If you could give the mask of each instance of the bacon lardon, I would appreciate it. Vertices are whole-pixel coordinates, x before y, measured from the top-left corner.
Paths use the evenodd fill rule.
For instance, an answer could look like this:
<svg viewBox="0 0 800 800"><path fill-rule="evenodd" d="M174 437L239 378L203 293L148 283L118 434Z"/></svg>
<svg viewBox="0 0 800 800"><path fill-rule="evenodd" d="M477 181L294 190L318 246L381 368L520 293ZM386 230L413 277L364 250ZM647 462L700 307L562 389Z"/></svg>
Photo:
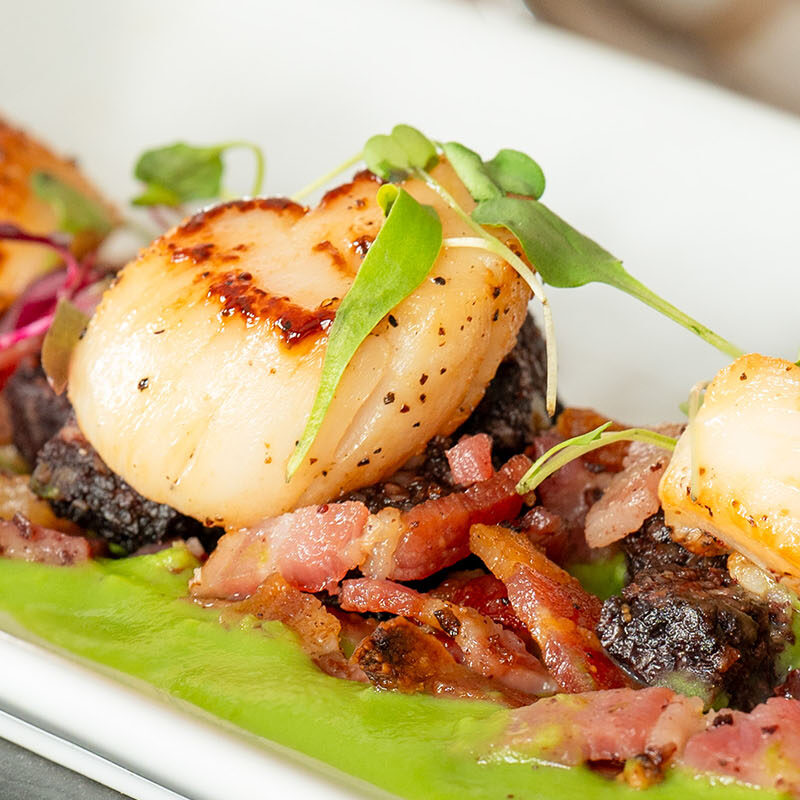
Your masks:
<svg viewBox="0 0 800 800"><path fill-rule="evenodd" d="M17 513L12 520L0 520L0 554L5 558L16 559L53 565L64 566L87 561L100 553L99 544L79 535L73 535L31 523L27 518Z"/></svg>
<svg viewBox="0 0 800 800"><path fill-rule="evenodd" d="M539 551L522 535L498 526L475 525L471 530L470 541L471 549L506 586L511 604L517 616L528 628L541 649L543 662L564 691L572 693L631 686L631 682L604 652L594 632L602 608L599 599L583 590L578 582Z"/></svg>
<svg viewBox="0 0 800 800"><path fill-rule="evenodd" d="M492 462L492 440L486 433L480 433L463 439L445 452L451 471L453 480L457 485L467 486L480 481L488 480L494 473Z"/></svg>
<svg viewBox="0 0 800 800"><path fill-rule="evenodd" d="M533 641L529 631L516 615L511 607L505 585L493 575L474 570L469 572L459 573L450 576L431 592L432 595L458 605L474 609L503 627L513 632L527 645L532 645Z"/></svg>
<svg viewBox="0 0 800 800"><path fill-rule="evenodd" d="M502 738L495 745L495 755L506 760L528 759L566 766L574 766L589 762L610 762L622 770L629 759L640 759L660 771L681 751L686 741L703 726L702 703L699 699L680 696L665 688L648 688L639 690L617 689L545 698L532 705L513 711Z"/></svg>
<svg viewBox="0 0 800 800"><path fill-rule="evenodd" d="M375 686L404 693L422 693L499 702L512 707L524 705L530 701L530 697L474 672L464 665L457 663L440 641L403 617L397 617L379 625L368 638L363 641L353 654L351 661L359 666Z"/></svg>
<svg viewBox="0 0 800 800"><path fill-rule="evenodd" d="M722 710L711 717L708 728L689 739L681 760L682 764L693 771L731 778L744 783L788 793L800 798L800 701L786 698L772 698L749 713Z"/></svg>
<svg viewBox="0 0 800 800"><path fill-rule="evenodd" d="M510 519L518 514L523 501L515 491L515 484L531 463L525 456L516 456L488 481L475 484L464 491L421 503L407 512L389 508L371 516L362 502L350 501L308 507L264 521L260 525L228 533L219 542L216 549L192 583L193 596L204 598L240 598L252 593L269 574L278 570L291 584L307 591L334 590L350 569L360 567L368 577L410 580L423 578L469 555L469 526L478 522L494 523Z"/></svg>
<svg viewBox="0 0 800 800"><path fill-rule="evenodd" d="M600 500L591 507L586 515L585 536L590 547L605 547L640 529L646 519L657 513L660 508L658 493L659 482L670 460L669 451L651 444L640 442L632 442L624 458L622 471L614 476ZM669 436L680 436L683 425L666 425L658 428L659 432Z"/></svg>
<svg viewBox="0 0 800 800"><path fill-rule="evenodd" d="M254 594L247 598L224 608L221 615L223 621L230 620L232 616L251 615L261 621L279 621L297 634L306 653L319 667L329 674L353 680L365 680L364 674L345 659L340 646L341 625L339 620L327 611L318 599L291 586L279 574L273 574L262 583Z"/></svg>
<svg viewBox="0 0 800 800"><path fill-rule="evenodd" d="M469 555L469 527L476 523L493 524L512 519L518 515L523 504L523 498L515 492L516 484L532 463L526 456L513 456L490 480L475 484L462 493L455 493L439 499L425 502L402 514L403 530L398 542L388 574L381 575L367 566L366 572L372 577L386 577L403 581L420 579L453 564Z"/></svg>
<svg viewBox="0 0 800 800"><path fill-rule="evenodd" d="M477 673L496 680L508 687L529 695L532 701L535 697L554 693L558 688L536 657L528 652L524 644L513 632L502 627L471 608L465 608L387 580L354 579L343 582L339 598L340 606L345 610L362 612L387 612L413 619L440 631L454 642L461 651L461 662Z"/></svg>
<svg viewBox="0 0 800 800"><path fill-rule="evenodd" d="M359 502L352 501L305 508L267 520L259 526L229 533L220 539L215 550L192 584L193 594L197 597L241 598L253 593L270 574L279 571L289 583L306 591L334 590L338 582L362 559L360 539L368 516L366 506Z"/></svg>

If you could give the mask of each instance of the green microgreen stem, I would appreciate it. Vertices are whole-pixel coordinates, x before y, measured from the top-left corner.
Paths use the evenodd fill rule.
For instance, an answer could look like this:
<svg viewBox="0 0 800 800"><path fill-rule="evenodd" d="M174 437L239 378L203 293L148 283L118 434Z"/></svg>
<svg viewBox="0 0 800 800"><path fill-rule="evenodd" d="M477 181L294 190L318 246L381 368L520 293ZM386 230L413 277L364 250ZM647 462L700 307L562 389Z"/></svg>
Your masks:
<svg viewBox="0 0 800 800"><path fill-rule="evenodd" d="M614 443L624 441L640 441L670 450L675 448L678 440L647 429L636 428L610 432L605 431L613 423L607 422L590 432L569 439L556 445L538 458L518 483L516 489L517 493L525 495L534 490L548 477L570 462L587 453Z"/></svg>
<svg viewBox="0 0 800 800"><path fill-rule="evenodd" d="M243 140L229 142L219 146L224 150L238 148L250 150L254 157L255 161L255 173L251 193L252 197L258 196L262 190L266 173L266 160L262 150L259 146L251 142Z"/></svg>
<svg viewBox="0 0 800 800"><path fill-rule="evenodd" d="M290 197L291 201L298 202L326 185L342 172L358 163L362 160L363 154L361 150L358 153L344 161L332 170L308 184Z"/></svg>
<svg viewBox="0 0 800 800"><path fill-rule="evenodd" d="M547 371L546 402L547 413L552 417L555 413L557 398L557 374L558 366L555 333L551 308L542 284L534 272L522 259L500 240L486 230L466 213L448 191L426 171L416 168L413 173L422 180L448 204L468 227L477 233L479 237L468 237L450 238L443 242L449 246L480 247L503 259L523 278L542 307L546 349Z"/></svg>
<svg viewBox="0 0 800 800"><path fill-rule="evenodd" d="M668 317L695 334L719 350L735 359L743 355L744 351L659 296L627 272L621 271L615 277L615 286Z"/></svg>

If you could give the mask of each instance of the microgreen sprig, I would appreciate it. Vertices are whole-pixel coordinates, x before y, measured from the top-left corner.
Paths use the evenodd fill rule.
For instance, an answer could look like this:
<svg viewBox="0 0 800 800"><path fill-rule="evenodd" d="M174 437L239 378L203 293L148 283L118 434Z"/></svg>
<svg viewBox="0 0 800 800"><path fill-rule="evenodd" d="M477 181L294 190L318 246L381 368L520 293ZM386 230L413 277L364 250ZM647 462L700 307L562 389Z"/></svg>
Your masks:
<svg viewBox="0 0 800 800"><path fill-rule="evenodd" d="M429 273L440 251L442 240L441 221L433 208L420 203L404 190L392 184L385 184L379 189L376 199L386 215L386 219L360 267L353 283L339 306L329 333L320 382L311 412L302 435L287 465L287 481L296 472L317 436L345 369L361 344L379 322L418 287Z"/></svg>
<svg viewBox="0 0 800 800"><path fill-rule="evenodd" d="M224 167L222 156L228 150L243 148L250 150L255 158L255 173L251 190L252 195L258 195L262 189L266 167L264 155L260 147L248 141L233 141L211 146L196 146L180 142L149 150L141 155L134 168L135 177L145 184L145 190L132 201L134 205L179 207L183 202L215 199L223 195L222 182Z"/></svg>
<svg viewBox="0 0 800 800"><path fill-rule="evenodd" d="M477 237L466 237L448 238L445 242L448 247L475 247L486 250L503 259L523 278L542 307L546 350L546 411L551 417L555 412L557 401L557 383L558 367L555 334L551 307L541 282L531 268L504 243L486 230L464 211L446 189L427 172L423 170L416 170L415 175L421 179L445 201L477 235Z"/></svg>
<svg viewBox="0 0 800 800"><path fill-rule="evenodd" d="M548 477L570 462L589 452L614 443L624 441L641 441L673 451L677 443L677 439L643 428L634 428L611 432L606 429L613 423L609 421L591 431L559 443L540 456L517 484L516 491L524 495L534 490Z"/></svg>
<svg viewBox="0 0 800 800"><path fill-rule="evenodd" d="M445 187L431 175L429 171L438 159L436 146L421 133L407 125L397 125L389 135L377 135L369 139L364 149L364 158L369 169L387 180L401 180L410 176L418 178L442 198L445 202L477 236L450 238L444 241L448 247L470 247L484 249L505 260L526 281L534 296L542 305L547 358L546 408L551 417L555 412L557 396L557 359L554 327L550 305L541 282L531 268L503 242L487 230L465 211ZM526 189L534 194L541 194L544 188L544 177L540 167L529 157L519 151L503 150L486 165L475 152L458 143L450 142L439 146L475 200L504 196L504 191Z"/></svg>
<svg viewBox="0 0 800 800"><path fill-rule="evenodd" d="M638 299L694 333L724 353L734 358L741 356L743 351L653 292L624 269L622 262L595 242L577 231L543 204L533 198L499 197L480 202L473 213L473 218L483 225L506 227L518 239L526 255L547 284L561 288L573 288L593 282L605 283Z"/></svg>

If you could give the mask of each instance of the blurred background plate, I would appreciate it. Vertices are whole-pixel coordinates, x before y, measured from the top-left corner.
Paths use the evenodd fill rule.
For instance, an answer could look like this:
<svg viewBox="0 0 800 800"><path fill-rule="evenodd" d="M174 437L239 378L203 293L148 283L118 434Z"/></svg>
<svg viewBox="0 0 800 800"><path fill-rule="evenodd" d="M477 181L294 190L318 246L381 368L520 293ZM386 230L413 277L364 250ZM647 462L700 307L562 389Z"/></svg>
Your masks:
<svg viewBox="0 0 800 800"><path fill-rule="evenodd" d="M143 148L177 139L206 143L245 138L262 143L269 157L268 193L287 195L356 151L368 136L405 120L435 137L459 139L490 157L501 146L527 150L545 167L548 205L625 260L629 269L659 292L742 347L797 358L800 336L796 297L800 262L797 188L800 183L800 122L794 117L556 31L535 20L521 3L480 0L352 0L291 2L182 0L111 3L99 0L64 3L1 0L5 35L0 56L0 112L65 152L77 155L93 179L122 205L135 192L131 166ZM0 639L0 700L72 739L193 798L222 797L209 782L209 763L226 771L233 762L250 765L223 796L244 797L281 775L285 794L336 797L350 791L297 769L287 756L276 757L153 700L139 702L112 682L84 674L81 702L65 709L42 692L15 693L27 664L14 640ZM632 423L678 417L677 407L695 381L710 377L726 360L698 339L610 288L592 286L574 290L551 290L560 349L562 395L571 404L592 405ZM39 684L57 688L71 669L62 659L39 653ZM111 719L129 733L121 742L108 734ZM164 759L163 750L181 746L179 759ZM154 707L158 723L147 729Z"/></svg>

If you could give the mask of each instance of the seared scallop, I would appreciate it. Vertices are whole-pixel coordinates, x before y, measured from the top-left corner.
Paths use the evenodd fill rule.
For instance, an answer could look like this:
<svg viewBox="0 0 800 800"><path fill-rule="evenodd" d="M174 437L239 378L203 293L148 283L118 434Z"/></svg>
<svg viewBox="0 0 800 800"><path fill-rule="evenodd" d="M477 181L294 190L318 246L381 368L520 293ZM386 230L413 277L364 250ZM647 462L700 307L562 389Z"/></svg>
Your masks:
<svg viewBox="0 0 800 800"><path fill-rule="evenodd" d="M58 230L59 218L53 206L36 195L31 180L36 172L44 173L64 183L106 211L110 222L116 219L114 212L82 174L74 163L57 156L40 143L21 131L12 127L0 119L0 222L12 223L31 233L48 236ZM6 308L30 282L55 266L59 260L48 247L24 243L0 242L0 310ZM74 252L79 255L97 245L102 237L98 231L89 231L75 235L72 246Z"/></svg>
<svg viewBox="0 0 800 800"><path fill-rule="evenodd" d="M425 282L377 326L348 365L318 436L300 468L287 483L286 464L303 431L317 390L331 321L384 219L375 197L379 182L369 173L360 173L353 181L328 193L314 211L285 200L259 199L230 202L200 213L158 240L123 270L103 299L72 359L69 392L81 429L107 463L143 495L202 520L237 528L297 507L327 501L388 475L423 448L432 435L450 433L470 414L515 338L526 314L530 291L504 261L483 250L444 247ZM467 226L423 183L409 179L404 187L421 202L434 206L441 217L445 238L468 235ZM467 209L472 201L448 164L437 166L436 175Z"/></svg>
<svg viewBox="0 0 800 800"><path fill-rule="evenodd" d="M708 388L703 404L694 421L683 434L660 484L659 494L665 513L665 521L681 536L703 531L710 533L761 566L800 577L800 367L788 361L752 354L740 358L719 372Z"/></svg>

